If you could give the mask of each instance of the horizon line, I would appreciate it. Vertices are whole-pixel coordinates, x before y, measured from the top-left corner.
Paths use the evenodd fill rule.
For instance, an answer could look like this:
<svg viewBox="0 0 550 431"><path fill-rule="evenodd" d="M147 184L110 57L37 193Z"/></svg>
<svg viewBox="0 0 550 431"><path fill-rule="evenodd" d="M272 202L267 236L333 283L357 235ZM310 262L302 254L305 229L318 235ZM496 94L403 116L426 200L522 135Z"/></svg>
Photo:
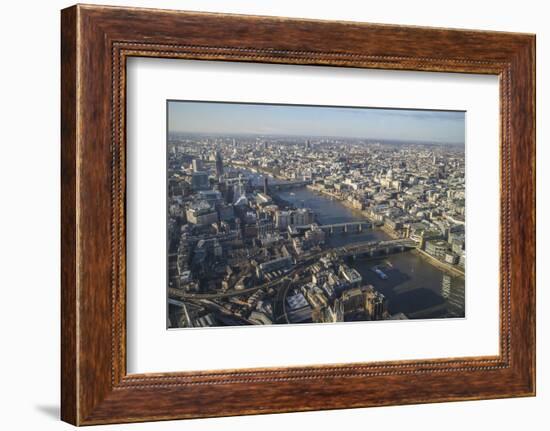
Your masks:
<svg viewBox="0 0 550 431"><path fill-rule="evenodd" d="M295 134L273 133L267 134L263 133L241 132L195 132L174 130L176 131L168 131L168 135L174 134L195 135L215 136L219 137L234 136L245 136L268 137L280 137L303 138L333 138L345 140L365 140L385 142L402 142L420 144L430 144L434 145L439 144L444 144L461 146L465 146L465 142L449 141L413 140L393 138L361 137L352 137L333 135L313 135Z"/></svg>

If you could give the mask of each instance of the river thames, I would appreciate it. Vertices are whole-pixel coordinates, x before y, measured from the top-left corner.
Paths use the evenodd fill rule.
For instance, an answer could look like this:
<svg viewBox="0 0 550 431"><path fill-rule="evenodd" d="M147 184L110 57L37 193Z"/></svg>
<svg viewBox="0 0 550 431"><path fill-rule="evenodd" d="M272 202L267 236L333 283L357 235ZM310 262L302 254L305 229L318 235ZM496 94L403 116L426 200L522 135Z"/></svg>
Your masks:
<svg viewBox="0 0 550 431"><path fill-rule="evenodd" d="M464 278L443 270L431 264L415 250L379 258L362 259L346 262L360 273L365 283L373 285L375 289L384 294L388 301L388 311L392 314L403 313L412 319L447 318L465 318L465 282ZM317 222L321 225L365 220L365 216L359 211L351 209L337 200L304 187L275 193L277 197L298 208L306 207L312 209L316 216ZM390 236L382 230L376 228L357 233L338 233L328 236L328 244L337 247L356 242L392 240ZM263 184L263 175L244 169L237 170L248 175L254 185L258 186ZM373 271L374 267L381 268L388 278L383 280ZM286 183L268 175L269 184Z"/></svg>
<svg viewBox="0 0 550 431"><path fill-rule="evenodd" d="M465 286L464 279L432 265L415 250L378 259L361 259L349 262L350 266L358 270L365 282L372 285L388 298L388 309L391 314L403 312L410 318L422 319L433 318L464 317L465 311ZM345 206L337 200L332 199L303 187L288 191L278 193L278 197L298 208L303 207L311 208L316 215L317 221L320 225L362 220L366 219L359 211L355 211ZM336 247L354 242L384 240L391 240L390 236L381 230L373 229L361 233L335 234L328 237L328 243ZM388 278L383 280L371 269L376 266L381 267Z"/></svg>

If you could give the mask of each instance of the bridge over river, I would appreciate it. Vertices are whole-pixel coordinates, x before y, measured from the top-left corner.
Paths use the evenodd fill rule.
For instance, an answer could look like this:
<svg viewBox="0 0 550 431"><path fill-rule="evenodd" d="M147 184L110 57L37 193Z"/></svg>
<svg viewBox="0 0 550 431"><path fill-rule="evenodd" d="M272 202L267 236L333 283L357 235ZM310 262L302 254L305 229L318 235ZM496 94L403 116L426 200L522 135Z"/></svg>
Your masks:
<svg viewBox="0 0 550 431"><path fill-rule="evenodd" d="M318 228L331 235L339 233L362 233L366 229L372 229L372 223L367 220L361 220L359 221L353 221L338 223L328 224L324 224L320 225L316 224L303 225L295 226L295 229L300 230L309 230L314 227Z"/></svg>
<svg viewBox="0 0 550 431"><path fill-rule="evenodd" d="M169 288L169 297L176 299L183 300L187 299L191 300L216 299L247 295L251 294L261 289L276 288L284 281L292 280L294 276L298 275L304 271L311 265L315 263L322 257L333 253L339 257L364 258L376 257L386 255L403 252L415 248L416 243L409 239L398 239L400 240L380 241L372 241L357 243L336 248L320 251L316 253L304 256L302 260L297 261L293 269L281 277L259 285L245 289L239 290L232 289L224 292L204 293L189 293L179 289L173 288Z"/></svg>
<svg viewBox="0 0 550 431"><path fill-rule="evenodd" d="M416 242L409 239L395 239L397 240L381 241L371 241L346 245L335 250L336 254L340 257L365 258L382 256L407 251L416 248Z"/></svg>
<svg viewBox="0 0 550 431"><path fill-rule="evenodd" d="M299 181L289 181L273 183L271 182L268 183L268 190L273 191L282 191L291 190L291 189L304 187L312 184L312 180L301 180ZM259 191L263 191L265 187L261 184L253 185L253 189Z"/></svg>

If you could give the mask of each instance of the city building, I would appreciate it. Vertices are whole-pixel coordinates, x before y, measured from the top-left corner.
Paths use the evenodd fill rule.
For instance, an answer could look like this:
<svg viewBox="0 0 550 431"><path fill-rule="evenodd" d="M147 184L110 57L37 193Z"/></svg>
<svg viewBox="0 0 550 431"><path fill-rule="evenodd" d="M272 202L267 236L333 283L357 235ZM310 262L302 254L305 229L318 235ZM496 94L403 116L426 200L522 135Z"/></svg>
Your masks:
<svg viewBox="0 0 550 431"><path fill-rule="evenodd" d="M448 249L450 248L447 242L442 240L430 240L426 241L425 250L428 254L438 258L444 259Z"/></svg>
<svg viewBox="0 0 550 431"><path fill-rule="evenodd" d="M218 222L218 213L209 205L205 202L201 201L194 206L189 208L186 212L187 221L191 224L196 225L207 225Z"/></svg>
<svg viewBox="0 0 550 431"><path fill-rule="evenodd" d="M291 225L298 226L303 226L311 224L314 222L314 213L308 208L301 208L291 212Z"/></svg>
<svg viewBox="0 0 550 431"><path fill-rule="evenodd" d="M262 276L270 272L276 271L287 270L291 268L293 264L291 256L286 256L268 261L263 263L258 266L258 276Z"/></svg>
<svg viewBox="0 0 550 431"><path fill-rule="evenodd" d="M169 315L171 327L187 327L272 324L420 318L424 299L413 296L427 287L445 300L433 313L439 317L464 316L464 281L460 274L465 270L465 151L458 146L382 142L357 138L285 136L231 136L188 135L168 134L167 203ZM388 311L389 300L380 293L388 286L401 285L401 274L407 281L407 312L399 312L400 301L391 304L392 316ZM426 279L402 264L415 247L438 259L416 259L414 265L428 265L439 269ZM363 272L362 262L377 259L368 268L377 268L379 272ZM386 245L385 241L395 241L396 245Z"/></svg>
<svg viewBox="0 0 550 431"><path fill-rule="evenodd" d="M275 214L275 225L277 229L282 230L286 230L290 224L291 220L291 216L289 211L284 211L278 210Z"/></svg>
<svg viewBox="0 0 550 431"><path fill-rule="evenodd" d="M192 177L191 184L194 191L206 190L210 188L208 173L203 171L195 171L197 172L193 172Z"/></svg>
<svg viewBox="0 0 550 431"><path fill-rule="evenodd" d="M224 171L223 159L220 151L216 151L215 158L216 176L218 179L223 175Z"/></svg>
<svg viewBox="0 0 550 431"><path fill-rule="evenodd" d="M192 164L192 169L194 173L201 171L202 171L202 160L198 159L193 159Z"/></svg>

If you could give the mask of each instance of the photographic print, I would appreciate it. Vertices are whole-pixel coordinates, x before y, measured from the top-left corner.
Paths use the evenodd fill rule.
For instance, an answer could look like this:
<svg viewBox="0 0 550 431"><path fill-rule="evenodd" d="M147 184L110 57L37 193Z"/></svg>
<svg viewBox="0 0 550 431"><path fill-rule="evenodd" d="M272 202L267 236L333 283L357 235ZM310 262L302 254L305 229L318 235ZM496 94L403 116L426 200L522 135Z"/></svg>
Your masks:
<svg viewBox="0 0 550 431"><path fill-rule="evenodd" d="M411 26L86 5L75 5L61 11L61 272L61 419L76 426L107 424L535 396L536 389L536 249L535 100L536 38L534 34Z"/></svg>
<svg viewBox="0 0 550 431"><path fill-rule="evenodd" d="M254 325L322 323L465 317L465 111L452 111L168 100L167 105L167 302L168 328L191 328Z"/></svg>

